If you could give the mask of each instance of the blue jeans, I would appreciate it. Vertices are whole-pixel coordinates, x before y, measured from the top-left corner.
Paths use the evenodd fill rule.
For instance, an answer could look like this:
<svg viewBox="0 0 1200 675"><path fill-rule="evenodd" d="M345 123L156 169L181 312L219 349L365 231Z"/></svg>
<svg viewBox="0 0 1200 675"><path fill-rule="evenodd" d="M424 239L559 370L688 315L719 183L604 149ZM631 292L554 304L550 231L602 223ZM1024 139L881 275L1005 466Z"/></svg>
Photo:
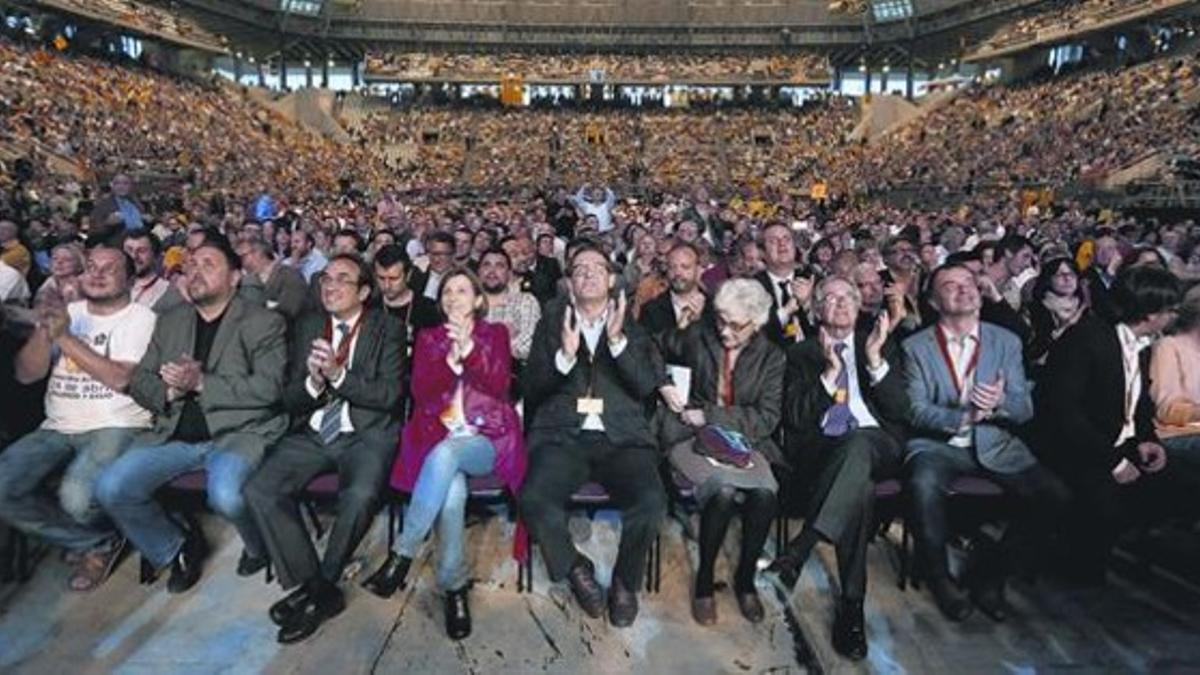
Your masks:
<svg viewBox="0 0 1200 675"><path fill-rule="evenodd" d="M164 567L175 557L186 538L153 496L158 489L183 474L203 468L207 474L207 494L210 507L236 525L249 555L262 556L264 548L246 510L241 490L256 467L237 453L217 448L213 442L200 443L168 442L162 445L133 447L103 472L96 486L97 499L123 532L156 568Z"/></svg>
<svg viewBox="0 0 1200 675"><path fill-rule="evenodd" d="M39 429L17 440L0 454L0 518L17 528L51 544L73 550L87 550L99 547L117 534L112 528L101 524L103 513L94 499L94 486L100 473L122 454L133 440L136 429L109 428L76 434L65 434L55 431ZM41 489L47 477L65 467L56 501Z"/></svg>
<svg viewBox="0 0 1200 675"><path fill-rule="evenodd" d="M437 580L440 588L447 591L461 589L470 580L464 554L465 506L468 495L466 476L484 476L492 472L495 458L495 450L488 438L479 435L446 438L433 448L424 460L404 517L403 529L397 545L399 554L415 559L436 518L438 527L438 559Z"/></svg>

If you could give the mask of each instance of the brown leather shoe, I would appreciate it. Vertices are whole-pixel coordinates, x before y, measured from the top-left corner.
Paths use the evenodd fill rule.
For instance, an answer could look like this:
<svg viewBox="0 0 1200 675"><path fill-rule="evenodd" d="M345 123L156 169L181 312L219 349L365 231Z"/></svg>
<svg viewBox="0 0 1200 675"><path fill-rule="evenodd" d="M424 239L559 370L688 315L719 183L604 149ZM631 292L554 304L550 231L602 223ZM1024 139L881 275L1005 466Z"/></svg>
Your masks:
<svg viewBox="0 0 1200 675"><path fill-rule="evenodd" d="M568 572L567 577L570 588L579 605L590 618L598 618L602 615L604 608L604 599L603 590L594 577L594 566L590 560L580 557Z"/></svg>
<svg viewBox="0 0 1200 675"><path fill-rule="evenodd" d="M735 593L737 601L741 613L746 619L752 623L759 623L763 621L765 617L765 611L758 594L755 590L744 593Z"/></svg>
<svg viewBox="0 0 1200 675"><path fill-rule="evenodd" d="M615 627L628 627L635 621L638 610L638 605L636 593L626 589L619 580L614 579L608 596L609 621Z"/></svg>
<svg viewBox="0 0 1200 675"><path fill-rule="evenodd" d="M700 625L705 626L710 626L716 624L718 619L717 610L717 605L714 597L711 596L707 597L693 597L691 607L693 619Z"/></svg>

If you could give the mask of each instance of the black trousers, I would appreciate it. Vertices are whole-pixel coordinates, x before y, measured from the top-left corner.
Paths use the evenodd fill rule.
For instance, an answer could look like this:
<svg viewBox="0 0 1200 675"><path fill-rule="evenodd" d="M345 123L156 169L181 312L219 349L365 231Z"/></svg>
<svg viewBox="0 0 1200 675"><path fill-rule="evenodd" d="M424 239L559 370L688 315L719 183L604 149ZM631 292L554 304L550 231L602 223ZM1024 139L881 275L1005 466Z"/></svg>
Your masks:
<svg viewBox="0 0 1200 675"><path fill-rule="evenodd" d="M345 564L367 531L377 510L382 490L394 457L395 447L386 434L343 434L326 446L315 433L307 430L286 436L267 457L243 490L248 508L259 530L283 588L288 589L305 582L319 574L332 584L340 579ZM337 470L339 482L337 516L330 533L323 559L319 561L315 547L301 518L299 495L314 477Z"/></svg>
<svg viewBox="0 0 1200 675"><path fill-rule="evenodd" d="M838 439L831 439L829 445L819 450L820 456L815 461L816 474L805 525L815 530L824 538L834 544L837 556L842 597L854 601L863 600L866 590L866 563L868 545L873 535L875 512L874 484L894 476L899 472L901 449L899 442L884 430L877 428L866 428L853 431Z"/></svg>
<svg viewBox="0 0 1200 675"><path fill-rule="evenodd" d="M1070 492L1054 473L1039 463L1016 473L998 473L982 467L976 460L972 450L947 445L943 448L919 452L908 459L907 464L916 553L926 572L932 579L949 577L946 549L949 533L947 510L948 487L959 476L972 475L987 478L1000 486L1012 507L1011 523L1004 536L997 559L986 563L1000 568L995 571L1000 577L1012 569L1027 568L1032 565L1037 545L1044 542L1052 531L1062 520L1070 500Z"/></svg>
<svg viewBox="0 0 1200 675"><path fill-rule="evenodd" d="M579 555L568 530L568 502L571 495L584 484L594 481L603 486L621 513L622 523L621 538L613 576L628 590L636 591L641 585L648 553L666 512L666 496L659 477L660 456L653 447L615 447L602 432L582 432L575 437L536 430L530 440L530 461L520 499L521 514L534 539L539 542L551 579L557 581L564 578Z"/></svg>

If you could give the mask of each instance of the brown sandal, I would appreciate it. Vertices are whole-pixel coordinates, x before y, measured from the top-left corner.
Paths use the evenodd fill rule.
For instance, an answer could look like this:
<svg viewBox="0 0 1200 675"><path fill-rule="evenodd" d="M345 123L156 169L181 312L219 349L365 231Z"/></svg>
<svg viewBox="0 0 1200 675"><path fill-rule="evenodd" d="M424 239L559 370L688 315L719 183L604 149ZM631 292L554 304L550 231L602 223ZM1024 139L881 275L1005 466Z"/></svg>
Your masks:
<svg viewBox="0 0 1200 675"><path fill-rule="evenodd" d="M89 592L100 586L109 576L124 552L127 541L123 538L106 550L92 550L83 554L68 581L68 589L74 592Z"/></svg>

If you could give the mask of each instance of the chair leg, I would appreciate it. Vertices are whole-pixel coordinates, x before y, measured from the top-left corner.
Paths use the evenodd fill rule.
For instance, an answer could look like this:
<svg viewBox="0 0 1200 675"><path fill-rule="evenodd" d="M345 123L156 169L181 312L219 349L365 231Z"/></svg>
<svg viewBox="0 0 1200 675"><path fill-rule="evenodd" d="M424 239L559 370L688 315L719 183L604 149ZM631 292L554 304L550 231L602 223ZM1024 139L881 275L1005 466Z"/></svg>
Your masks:
<svg viewBox="0 0 1200 675"><path fill-rule="evenodd" d="M387 547L389 552L394 550L396 537L397 514L398 506L393 500L388 505Z"/></svg>
<svg viewBox="0 0 1200 675"><path fill-rule="evenodd" d="M268 560L267 564L265 568L265 582L269 585L273 583L274 579L273 562Z"/></svg>
<svg viewBox="0 0 1200 675"><path fill-rule="evenodd" d="M904 591L909 584L911 568L910 536L908 519L901 520L901 540L899 550L900 564L898 584L899 590Z"/></svg>
<svg viewBox="0 0 1200 675"><path fill-rule="evenodd" d="M14 530L16 534L15 548L16 568L16 579L18 583L23 583L29 580L31 576L31 572L29 544L29 537L22 532Z"/></svg>
<svg viewBox="0 0 1200 675"><path fill-rule="evenodd" d="M654 544L655 552L654 583L654 593L659 593L661 588L662 564L662 545L660 535L656 535Z"/></svg>
<svg viewBox="0 0 1200 675"><path fill-rule="evenodd" d="M314 503L309 500L303 501L303 508L308 515L314 530L315 539L320 540L324 534L324 529L319 519Z"/></svg>

